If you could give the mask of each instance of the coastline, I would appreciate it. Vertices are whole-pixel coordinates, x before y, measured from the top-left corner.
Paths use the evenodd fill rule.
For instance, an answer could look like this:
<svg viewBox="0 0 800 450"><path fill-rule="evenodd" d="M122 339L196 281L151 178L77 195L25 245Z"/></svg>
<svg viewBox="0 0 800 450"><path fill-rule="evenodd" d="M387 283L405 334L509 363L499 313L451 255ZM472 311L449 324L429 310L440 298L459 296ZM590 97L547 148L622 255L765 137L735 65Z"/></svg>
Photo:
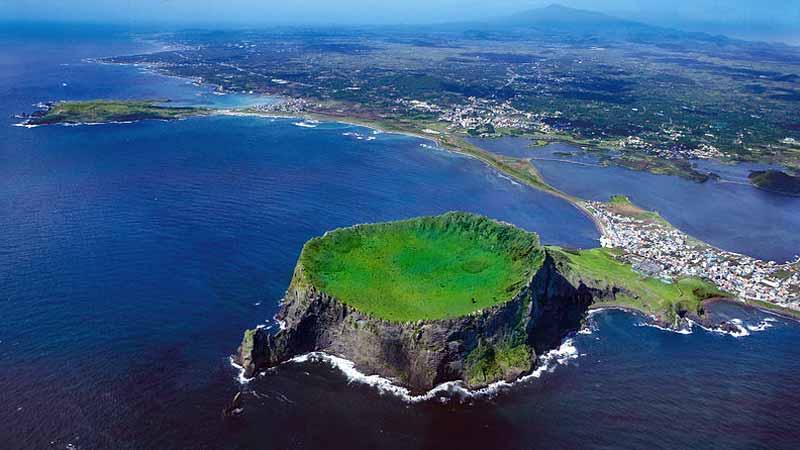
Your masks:
<svg viewBox="0 0 800 450"><path fill-rule="evenodd" d="M341 373L349 383L356 383L365 385L375 389L381 394L389 394L408 404L417 404L436 399L443 401L483 398L492 398L507 390L540 377L545 373L552 373L559 365L565 365L581 356L574 346L573 335L564 338L559 346L543 354L538 358L536 368L511 381L496 381L484 387L472 389L467 386L463 380L450 381L439 384L426 391L415 392L392 379L375 374L367 374L358 370L353 362L340 356L319 351L302 354L286 361L271 369L257 373L251 378L245 378L244 373L245 369L230 359L229 364L237 373L236 381L244 386L270 370L274 370L286 364L311 363L326 363ZM592 331L585 327L578 331L588 335Z"/></svg>
<svg viewBox="0 0 800 450"><path fill-rule="evenodd" d="M433 144L438 149L474 158L513 181L523 183L528 186L565 200L591 220L601 237L606 236L605 226L599 218L595 216L587 206L586 201L563 192L548 185L531 161L535 158L511 158L496 154L466 142L461 137L443 133L436 136L414 130L400 129L373 121L344 116L329 115L316 113L289 113L250 111L242 109L212 109L196 114L189 114L176 120L197 117L216 115L246 117L261 117L279 119L294 119L343 124L368 128L383 133L391 133L416 138ZM760 306L780 315L788 315L795 319L800 316L800 312L776 305L771 310L769 306ZM711 248L716 247L687 235L690 238ZM734 301L744 305L748 302L733 298ZM76 126L81 124L61 124L69 126ZM102 122L91 125L98 125L106 122Z"/></svg>
<svg viewBox="0 0 800 450"><path fill-rule="evenodd" d="M315 362L324 363L337 370L351 383L363 384L375 389L381 394L389 394L408 404L417 404L433 400L448 401L481 398L492 398L529 381L540 378L543 374L552 372L560 366L565 365L583 355L575 347L574 339L576 335L593 334L594 330L588 321L593 314L609 310L617 310L632 315L641 317L647 321L646 325L667 332L682 334L691 334L691 330L681 330L663 326L647 312L625 305L614 303L595 303L588 308L585 324L579 330L563 339L560 346L541 355L537 366L530 372L512 381L497 381L483 388L471 389L464 385L463 381L451 381L440 384L427 391L416 393L393 380L374 374L367 374L356 369L353 362L339 356L323 352L311 352L294 357L280 365ZM800 321L800 317L777 314L773 311L728 298L709 299L705 303L728 303L751 308L787 319ZM262 374L258 374L251 378L243 377L244 368L230 360L230 365L237 372L236 381L242 385L247 385ZM740 334L706 328L700 324L691 323L706 331L720 333L736 337L744 337L750 334Z"/></svg>
<svg viewBox="0 0 800 450"><path fill-rule="evenodd" d="M459 142L454 143L444 141L442 138L406 130L390 129L377 123L349 117L343 117L313 113L267 113L232 110L217 110L210 115L245 116L291 119L312 120L323 122L331 122L364 127L384 133L402 135L432 142L439 149L474 158L505 175L532 188L545 192L566 201L590 219L601 236L606 233L603 224L583 205L582 200L558 190L547 184L537 168L530 162L530 158L523 159L515 158L505 158L470 144ZM527 169L538 182L532 182L516 173L506 170L495 161L492 156L501 159L523 161L527 163Z"/></svg>
<svg viewBox="0 0 800 450"><path fill-rule="evenodd" d="M702 301L703 307L721 303L731 304L746 309L756 310L766 314L773 315L789 320L800 322L800 311L796 311L780 307L776 305L772 306L767 306L762 303L756 303L752 301L744 301L728 297L717 297ZM592 311L617 310L636 315L644 316L649 320L657 323L657 320L648 312L638 308L628 305L610 302L608 303L595 303L588 307L590 316Z"/></svg>
<svg viewBox="0 0 800 450"><path fill-rule="evenodd" d="M708 300L703 304L726 303L733 304L738 306L756 310L783 318L789 320L800 322L800 311L793 310L776 305L757 301L747 300L743 301L729 298L718 298Z"/></svg>

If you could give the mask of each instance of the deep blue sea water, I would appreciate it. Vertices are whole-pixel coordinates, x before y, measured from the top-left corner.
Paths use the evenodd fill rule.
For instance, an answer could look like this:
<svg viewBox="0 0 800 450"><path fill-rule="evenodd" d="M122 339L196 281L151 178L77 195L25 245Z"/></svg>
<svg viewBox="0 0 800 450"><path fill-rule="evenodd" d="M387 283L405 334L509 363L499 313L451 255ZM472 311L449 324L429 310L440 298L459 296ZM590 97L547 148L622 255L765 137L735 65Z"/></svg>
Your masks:
<svg viewBox="0 0 800 450"><path fill-rule="evenodd" d="M333 227L462 209L487 214L539 232L546 242L584 247L596 245L596 232L587 219L565 202L513 183L472 159L421 147L421 140L383 133L370 142L343 133L373 136L369 129L324 123L313 129L295 127L290 120L227 117L76 127L14 128L12 114L30 110L33 102L62 99L167 97L187 103L229 105L255 100L243 97L217 97L180 79L162 77L133 68L84 63L83 58L148 51L159 47L109 30L50 27L0 32L0 200L0 445L3 449L147 449L426 448L791 449L800 440L800 325L724 304L715 310L741 319L753 328L751 335L738 338L701 331L685 336L645 326L643 318L613 310L592 315L591 329L568 342L552 371L488 398L410 404L348 380L325 364L289 364L245 387L246 416L240 422L222 422L219 411L241 387L228 360L244 329L271 319L304 241Z"/></svg>
<svg viewBox="0 0 800 450"><path fill-rule="evenodd" d="M750 170L762 170L768 166L749 163L727 165L712 161L699 161L695 164L702 170L714 172L721 176L721 180L698 183L671 176L656 175L619 167L601 167L594 164L598 161L589 154L581 153L568 157L557 153L575 152L577 148L564 144L553 144L543 148L531 148L529 141L519 138L503 138L492 140L472 140L477 144L496 152L512 156L536 158L533 162L547 182L564 192L586 199L606 201L613 195L626 194L637 204L649 210L657 211L675 226L695 237L721 248L768 260L783 262L794 259L800 252L800 198L762 191L750 185L747 179Z"/></svg>

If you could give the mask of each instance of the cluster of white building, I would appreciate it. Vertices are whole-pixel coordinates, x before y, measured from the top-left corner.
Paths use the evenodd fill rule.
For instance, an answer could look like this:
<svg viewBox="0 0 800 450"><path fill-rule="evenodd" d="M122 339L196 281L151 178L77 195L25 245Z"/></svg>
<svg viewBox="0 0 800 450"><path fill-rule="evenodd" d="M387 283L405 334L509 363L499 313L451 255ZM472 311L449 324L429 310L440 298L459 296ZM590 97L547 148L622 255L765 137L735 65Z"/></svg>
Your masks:
<svg viewBox="0 0 800 450"><path fill-rule="evenodd" d="M723 290L736 295L742 299L765 301L800 310L800 260L793 263L779 264L772 261L764 261L744 255L721 250L695 240L671 226L658 220L633 217L615 212L613 205L592 201L584 203L586 207L602 224L604 229L600 244L604 247L619 248L626 252L629 260L634 261L634 267L647 267L649 275L668 281L687 276L707 279Z"/></svg>
<svg viewBox="0 0 800 450"><path fill-rule="evenodd" d="M285 98L278 102L272 103L261 104L253 106L249 109L264 113L298 113L306 111L309 105L306 100L299 98Z"/></svg>
<svg viewBox="0 0 800 450"><path fill-rule="evenodd" d="M634 149L650 155L668 159L718 159L722 158L726 155L716 147L712 145L703 143L694 148L686 148L680 147L668 148L655 146L638 136L629 136L616 142L618 147L624 149Z"/></svg>
<svg viewBox="0 0 800 450"><path fill-rule="evenodd" d="M493 100L482 99L470 96L468 104L447 109L431 103L417 100L400 100L405 106L414 110L439 114L439 120L450 124L451 128L460 128L465 130L476 129L483 129L489 126L496 128L535 129L544 132L550 131L549 126L539 121L539 116L521 111L515 108L508 102L499 103Z"/></svg>
<svg viewBox="0 0 800 450"><path fill-rule="evenodd" d="M495 128L530 129L540 129L546 125L540 122L537 115L521 111L515 108L508 102L499 103L489 100L470 97L468 105L456 107L443 113L440 119L453 125L465 129L478 129L490 125Z"/></svg>

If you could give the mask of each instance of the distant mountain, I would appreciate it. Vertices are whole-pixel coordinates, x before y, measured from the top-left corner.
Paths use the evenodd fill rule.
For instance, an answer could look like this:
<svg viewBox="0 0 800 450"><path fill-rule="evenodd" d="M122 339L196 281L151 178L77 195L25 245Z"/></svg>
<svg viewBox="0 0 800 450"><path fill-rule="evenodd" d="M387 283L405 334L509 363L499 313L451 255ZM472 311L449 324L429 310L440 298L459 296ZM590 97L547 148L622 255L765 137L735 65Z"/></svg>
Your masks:
<svg viewBox="0 0 800 450"><path fill-rule="evenodd" d="M581 25L593 27L631 26L644 27L647 26L636 22L623 20L602 13L572 8L554 4L546 7L525 11L491 21L495 24L500 24L521 27L554 27L566 25Z"/></svg>
<svg viewBox="0 0 800 450"><path fill-rule="evenodd" d="M602 13L572 8L555 4L545 7L522 12L507 16L479 22L463 23L459 26L470 33L474 33L498 35L511 34L515 35L524 34L562 39L593 40L624 40L636 42L661 42L672 39L689 39L708 41L718 41L724 38L701 33L685 32L619 18Z"/></svg>

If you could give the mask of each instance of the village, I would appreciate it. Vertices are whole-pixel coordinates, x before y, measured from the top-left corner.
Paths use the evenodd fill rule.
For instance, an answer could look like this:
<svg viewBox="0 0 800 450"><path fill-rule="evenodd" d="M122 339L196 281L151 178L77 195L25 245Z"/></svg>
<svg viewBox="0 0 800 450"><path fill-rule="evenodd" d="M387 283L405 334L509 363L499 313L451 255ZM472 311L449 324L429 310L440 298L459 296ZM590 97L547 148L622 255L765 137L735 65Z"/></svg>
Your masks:
<svg viewBox="0 0 800 450"><path fill-rule="evenodd" d="M655 277L667 283L682 277L697 277L707 279L723 290L743 300L753 300L771 303L800 311L800 259L782 264L722 250L696 240L669 225L656 216L645 215L637 217L615 211L615 203L588 201L583 205L601 223L603 230L601 245L608 248L617 248L624 251L623 259L631 264L635 270L645 275Z"/></svg>

